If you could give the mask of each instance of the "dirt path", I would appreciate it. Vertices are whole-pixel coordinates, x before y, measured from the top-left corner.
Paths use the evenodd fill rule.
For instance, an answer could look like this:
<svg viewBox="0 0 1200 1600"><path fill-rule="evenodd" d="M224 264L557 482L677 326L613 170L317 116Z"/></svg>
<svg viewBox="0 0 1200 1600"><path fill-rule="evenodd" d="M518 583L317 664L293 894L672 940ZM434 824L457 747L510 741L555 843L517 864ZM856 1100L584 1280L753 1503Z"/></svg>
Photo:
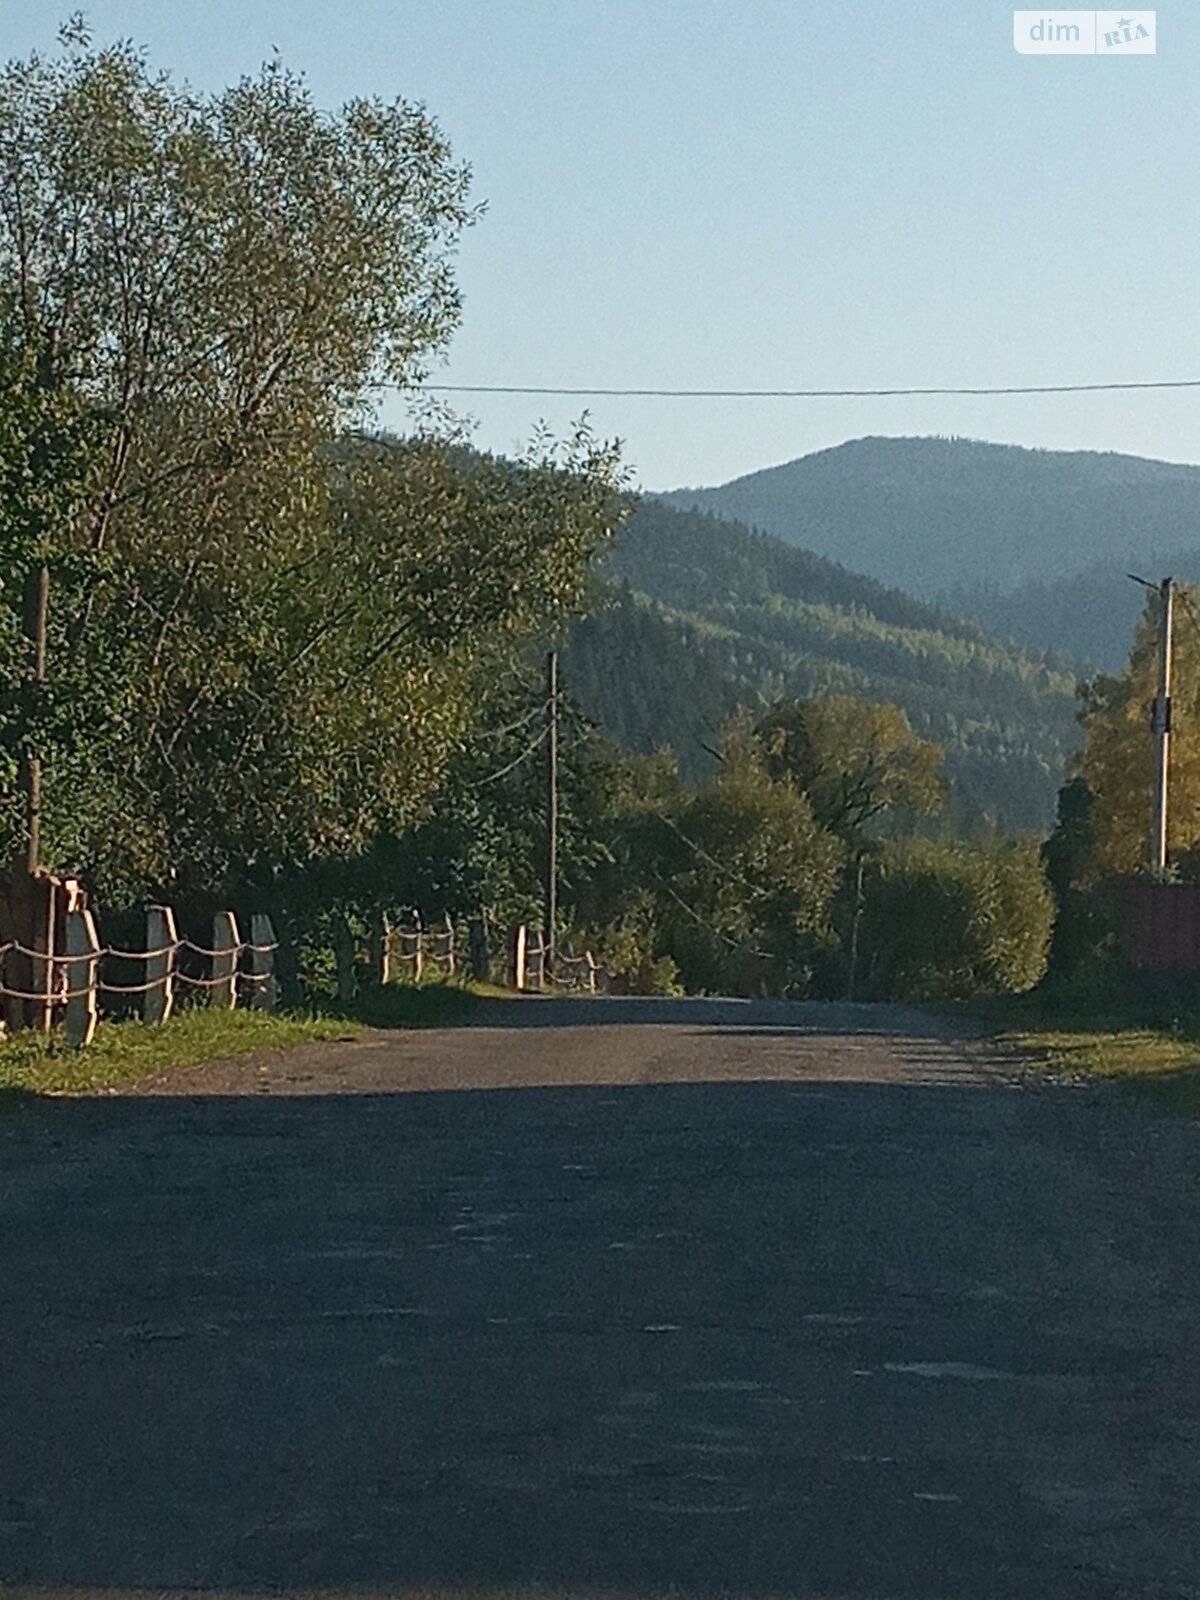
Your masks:
<svg viewBox="0 0 1200 1600"><path fill-rule="evenodd" d="M889 1008L616 1001L496 1002L467 1027L398 1034L197 1068L120 1097L44 1102L0 1121L0 1595L349 1594L790 1595L840 1600L1200 1596L1200 1381L1197 1362L1200 1124L1154 1120L1117 1095L1016 1088L989 1053L919 1013Z"/></svg>

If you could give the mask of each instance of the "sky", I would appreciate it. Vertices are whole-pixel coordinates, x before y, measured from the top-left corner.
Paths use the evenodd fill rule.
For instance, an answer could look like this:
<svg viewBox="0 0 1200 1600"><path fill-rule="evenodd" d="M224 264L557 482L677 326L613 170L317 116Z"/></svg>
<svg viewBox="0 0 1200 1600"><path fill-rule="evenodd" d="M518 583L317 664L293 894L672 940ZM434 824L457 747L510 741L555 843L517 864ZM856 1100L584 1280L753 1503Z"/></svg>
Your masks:
<svg viewBox="0 0 1200 1600"><path fill-rule="evenodd" d="M819 6L784 0L212 0L93 0L83 8L97 42L125 36L146 47L151 62L200 89L219 90L277 50L330 109L359 94L423 101L474 174L474 197L488 208L458 252L465 316L437 376L456 384L692 388L784 388L1042 384L1200 378L1200 95L1200 4L1178 0L1157 11L1158 55L1125 59L1017 54L1011 9L985 0ZM637 481L649 489L715 483L865 434L956 434L1050 448L1111 450L1200 462L1200 391L1116 395L938 399L744 400L455 396L482 447L511 452L543 421L562 434L586 406L598 434L621 438ZM0 0L0 56L48 50L75 0ZM380 421L403 428L403 402L390 400Z"/></svg>

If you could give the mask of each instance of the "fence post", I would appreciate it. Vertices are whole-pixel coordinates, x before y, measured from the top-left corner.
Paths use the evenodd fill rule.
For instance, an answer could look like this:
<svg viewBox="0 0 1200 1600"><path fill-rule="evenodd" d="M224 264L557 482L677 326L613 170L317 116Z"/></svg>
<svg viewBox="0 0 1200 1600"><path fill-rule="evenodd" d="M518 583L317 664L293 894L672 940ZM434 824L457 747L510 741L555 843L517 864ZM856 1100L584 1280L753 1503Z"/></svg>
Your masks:
<svg viewBox="0 0 1200 1600"><path fill-rule="evenodd" d="M490 978L490 956L487 927L483 917L475 917L469 924L468 942L469 960L472 975L475 980L483 982Z"/></svg>
<svg viewBox="0 0 1200 1600"><path fill-rule="evenodd" d="M378 910L371 915L370 968L371 981L380 985L386 985L390 980L391 952L390 948L391 926L386 911Z"/></svg>
<svg viewBox="0 0 1200 1600"><path fill-rule="evenodd" d="M420 918L414 909L408 915L405 921L398 930L400 949L400 960L406 964L411 963L412 981L417 984L421 980L423 965L423 952L422 947L423 937Z"/></svg>
<svg viewBox="0 0 1200 1600"><path fill-rule="evenodd" d="M142 1014L144 1022L156 1024L166 1021L173 1011L175 986L174 981L178 939L172 908L162 906L151 906L147 908L146 948L149 953L146 960L144 979L148 986L143 997Z"/></svg>
<svg viewBox="0 0 1200 1600"><path fill-rule="evenodd" d="M342 913L334 916L334 944L337 973L338 1000L349 1004L355 997L355 952L353 935L347 919Z"/></svg>
<svg viewBox="0 0 1200 1600"><path fill-rule="evenodd" d="M526 986L527 936L528 932L526 924L519 924L513 929L510 939L508 977L510 986L519 992L524 991Z"/></svg>
<svg viewBox="0 0 1200 1600"><path fill-rule="evenodd" d="M432 929L434 941L434 958L447 978L452 977L455 970L454 927L448 912L444 912L441 926Z"/></svg>
<svg viewBox="0 0 1200 1600"><path fill-rule="evenodd" d="M236 919L232 912L221 912L214 915L209 998L209 1004L215 1008L232 1009L237 1005L237 975L241 945Z"/></svg>
<svg viewBox="0 0 1200 1600"><path fill-rule="evenodd" d="M278 984L275 975L275 954L278 943L271 918L265 914L254 914L251 919L251 934L249 950L250 970L250 990L247 1003L252 1010L275 1011L278 999Z"/></svg>
<svg viewBox="0 0 1200 1600"><path fill-rule="evenodd" d="M585 987L588 992L594 994L597 988L597 965L591 950L586 950L584 954L584 969Z"/></svg>
<svg viewBox="0 0 1200 1600"><path fill-rule="evenodd" d="M531 939L527 944L527 956L528 986L540 993L545 987L546 945L544 934L539 931L536 935L536 944Z"/></svg>
<svg viewBox="0 0 1200 1600"><path fill-rule="evenodd" d="M100 949L92 915L87 909L69 911L65 917L65 945L67 982L65 1016L65 1031L68 1044L77 1050L91 1043L97 1023L98 968Z"/></svg>
<svg viewBox="0 0 1200 1600"><path fill-rule="evenodd" d="M2 884L4 938L24 948L8 950L5 960L5 983L19 993L5 996L5 1014L9 1032L28 1027L44 1033L52 1026L55 984L54 955L56 942L55 921L60 897L58 880L43 871L30 872L15 866Z"/></svg>

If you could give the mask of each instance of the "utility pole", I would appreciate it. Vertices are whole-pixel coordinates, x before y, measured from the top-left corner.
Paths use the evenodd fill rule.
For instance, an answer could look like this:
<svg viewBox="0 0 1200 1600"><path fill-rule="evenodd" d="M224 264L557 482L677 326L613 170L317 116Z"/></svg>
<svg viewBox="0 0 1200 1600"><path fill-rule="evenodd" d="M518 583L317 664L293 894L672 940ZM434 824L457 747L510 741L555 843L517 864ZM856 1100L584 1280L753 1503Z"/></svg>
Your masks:
<svg viewBox="0 0 1200 1600"><path fill-rule="evenodd" d="M856 894L852 921L846 1001L854 1001L859 957L859 932L864 903L863 883L864 877L864 864L860 854L857 862L856 881Z"/></svg>
<svg viewBox="0 0 1200 1600"><path fill-rule="evenodd" d="M1154 872L1161 877L1167 868L1169 753L1171 726L1171 680L1174 583L1168 576L1160 584L1158 675L1157 690L1152 711L1152 730L1156 739L1156 766L1153 827L1151 845L1151 861Z"/></svg>
<svg viewBox="0 0 1200 1600"><path fill-rule="evenodd" d="M47 675L47 643L49 572L44 561L37 561L26 573L23 600L23 625L27 643L29 663L25 707L26 737ZM20 763L20 786L25 800L26 870L32 875L40 866L40 831L42 804L42 758L27 744Z"/></svg>
<svg viewBox="0 0 1200 1600"><path fill-rule="evenodd" d="M547 841L544 930L543 935L545 970L549 981L553 981L556 936L557 903L558 765L558 669L557 650L552 649L547 653L546 672L547 762Z"/></svg>

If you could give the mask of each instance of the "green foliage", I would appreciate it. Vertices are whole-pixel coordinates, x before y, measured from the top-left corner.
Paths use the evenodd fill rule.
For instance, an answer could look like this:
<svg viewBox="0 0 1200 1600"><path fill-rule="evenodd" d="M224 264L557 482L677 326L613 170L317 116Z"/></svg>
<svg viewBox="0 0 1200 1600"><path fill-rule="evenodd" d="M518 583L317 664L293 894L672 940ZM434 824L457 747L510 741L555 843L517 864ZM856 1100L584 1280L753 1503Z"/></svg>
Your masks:
<svg viewBox="0 0 1200 1600"><path fill-rule="evenodd" d="M1155 741L1150 728L1150 707L1157 685L1159 596L1152 594L1148 598L1125 670L1118 676L1099 676L1082 690L1083 753L1078 766L1093 798L1090 822L1093 836L1084 876L1089 879L1135 871L1147 866L1154 790ZM1196 608L1200 590L1179 584L1173 654L1174 678L1167 848L1173 860L1188 854L1200 840L1200 667L1200 631Z"/></svg>
<svg viewBox="0 0 1200 1600"><path fill-rule="evenodd" d="M817 821L808 798L790 782L772 781L746 719L732 721L723 732L722 761L715 780L682 802L674 819L663 819L673 836L674 872L662 885L663 948L675 959L686 987L692 991L783 994L804 992L815 955L829 940L828 904L837 882L842 847Z"/></svg>
<svg viewBox="0 0 1200 1600"><path fill-rule="evenodd" d="M278 61L212 98L173 85L126 44L98 50L79 36L62 57L12 63L0 73L0 156L7 178L0 218L0 298L22 351L36 352L37 374L0 421L0 462L13 505L9 542L29 541L18 488L29 460L52 459L54 492L71 485L71 513L57 518L50 705L86 729L81 685L104 680L108 653L119 647L118 692L105 697L117 745L107 762L101 815L81 809L79 775L55 723L39 723L53 815L86 814L74 837L54 836L52 860L73 853L111 898L171 886L172 894L232 893L249 881L261 888L326 857L361 854L376 834L402 832L420 820L515 648L579 607L588 562L620 517L617 454L581 429L562 449L540 436L519 463L475 454L444 429L402 444L362 432L378 385L409 386L454 330L460 306L450 269L458 236L472 221L468 176L423 108L355 100L330 116ZM49 395L102 422L104 447L82 473L61 437L46 447ZM11 713L0 737L10 753L16 736Z"/></svg>
<svg viewBox="0 0 1200 1600"><path fill-rule="evenodd" d="M133 699L123 636L87 636L89 616L115 587L117 565L103 552L79 547L78 532L99 472L106 441L103 419L57 376L47 347L29 343L12 317L0 322L0 858L9 861L23 848L25 819L16 780L22 757L41 757L58 776L44 798L43 837L58 860L80 857L90 830L104 821L123 721ZM48 643L56 669L47 684L35 683L33 647L27 638L29 591L45 568L57 601L49 615Z"/></svg>
<svg viewBox="0 0 1200 1600"><path fill-rule="evenodd" d="M867 982L875 995L913 1001L1022 991L1036 984L1045 971L1054 908L1035 847L1026 841L971 845L915 839L887 845L867 882L861 936Z"/></svg>
<svg viewBox="0 0 1200 1600"><path fill-rule="evenodd" d="M763 751L765 770L775 781L787 780L807 795L818 823L840 837L854 840L882 814L899 808L924 813L938 810L945 801L941 772L944 751L937 745L915 737L902 710L891 703L871 704L840 695L821 700L781 702L756 724L755 735Z"/></svg>

